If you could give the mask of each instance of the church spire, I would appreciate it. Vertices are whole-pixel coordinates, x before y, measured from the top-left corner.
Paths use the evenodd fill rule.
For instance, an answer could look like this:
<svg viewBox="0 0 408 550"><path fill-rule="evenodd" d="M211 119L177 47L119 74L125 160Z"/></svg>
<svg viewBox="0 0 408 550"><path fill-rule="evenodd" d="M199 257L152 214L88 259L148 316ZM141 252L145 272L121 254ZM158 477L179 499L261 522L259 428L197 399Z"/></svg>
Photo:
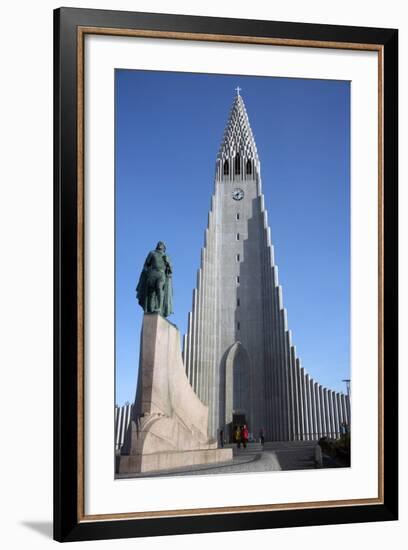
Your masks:
<svg viewBox="0 0 408 550"><path fill-rule="evenodd" d="M242 97L238 87L217 160L217 172L195 289L185 337L183 354L186 370L192 387L200 399L208 406L210 436L218 439L221 429L227 438L235 424L247 423L255 433L263 430L266 440L277 441L318 439L323 436L335 438L340 431L340 423L350 423L350 402L348 397L323 387L310 377L302 366L294 345L287 321L270 232L264 196L261 190L257 150Z"/></svg>
<svg viewBox="0 0 408 550"><path fill-rule="evenodd" d="M241 88L239 86L235 89L236 93L219 151L217 157L217 179L220 181L240 180L251 179L259 175L259 159L256 146L255 141L241 92Z"/></svg>

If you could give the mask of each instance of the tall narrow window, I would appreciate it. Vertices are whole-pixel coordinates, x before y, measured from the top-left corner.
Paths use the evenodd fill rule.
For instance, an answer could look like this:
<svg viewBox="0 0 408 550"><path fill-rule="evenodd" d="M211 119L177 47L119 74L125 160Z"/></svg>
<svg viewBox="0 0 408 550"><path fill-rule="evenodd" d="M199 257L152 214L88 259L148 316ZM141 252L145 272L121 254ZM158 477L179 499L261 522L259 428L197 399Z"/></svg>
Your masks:
<svg viewBox="0 0 408 550"><path fill-rule="evenodd" d="M241 167L240 156L238 152L235 157L235 174L238 174L238 176L241 172Z"/></svg>
<svg viewBox="0 0 408 550"><path fill-rule="evenodd" d="M236 279L238 284L240 283L240 278L238 275Z"/></svg>
<svg viewBox="0 0 408 550"><path fill-rule="evenodd" d="M238 232L236 235L236 240L240 240L240 235Z"/></svg>
<svg viewBox="0 0 408 550"><path fill-rule="evenodd" d="M240 323L238 320L237 325L237 330L240 330Z"/></svg>
<svg viewBox="0 0 408 550"><path fill-rule="evenodd" d="M240 260L240 254L237 254L236 257L238 263Z"/></svg>
<svg viewBox="0 0 408 550"><path fill-rule="evenodd" d="M229 175L229 164L228 160L226 160L224 161L223 170L223 174L225 175Z"/></svg>
<svg viewBox="0 0 408 550"><path fill-rule="evenodd" d="M240 219L240 215L238 212L236 215L236 219L239 220Z"/></svg>
<svg viewBox="0 0 408 550"><path fill-rule="evenodd" d="M250 175L251 173L252 175L252 165L251 160L248 160L246 164L246 174Z"/></svg>
<svg viewBox="0 0 408 550"><path fill-rule="evenodd" d="M237 307L241 306L240 305L240 300L241 299L237 298Z"/></svg>

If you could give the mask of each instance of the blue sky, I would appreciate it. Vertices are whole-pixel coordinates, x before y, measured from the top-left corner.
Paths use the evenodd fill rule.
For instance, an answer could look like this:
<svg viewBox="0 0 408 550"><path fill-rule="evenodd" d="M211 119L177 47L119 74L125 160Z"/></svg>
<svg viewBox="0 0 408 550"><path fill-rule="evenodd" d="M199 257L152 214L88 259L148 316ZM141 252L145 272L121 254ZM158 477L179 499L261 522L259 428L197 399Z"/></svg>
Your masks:
<svg viewBox="0 0 408 550"><path fill-rule="evenodd" d="M346 390L342 379L349 378L350 222L350 155L350 82L124 70L115 70L115 167L116 345L116 404L134 400L138 366L140 332L143 312L135 300L135 288L146 256L159 240L164 240L173 265L174 314L170 318L184 335L186 328L214 184L215 159L235 94L235 88L240 85L260 157L263 189L288 320L302 365L311 376L320 383L336 390Z"/></svg>

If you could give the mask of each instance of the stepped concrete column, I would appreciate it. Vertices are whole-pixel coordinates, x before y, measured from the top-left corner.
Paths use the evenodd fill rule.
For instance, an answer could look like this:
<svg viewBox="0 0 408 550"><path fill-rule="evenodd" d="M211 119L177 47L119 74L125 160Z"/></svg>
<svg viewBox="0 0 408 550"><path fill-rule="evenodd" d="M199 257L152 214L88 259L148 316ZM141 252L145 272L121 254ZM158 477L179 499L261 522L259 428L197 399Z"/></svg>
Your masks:
<svg viewBox="0 0 408 550"><path fill-rule="evenodd" d="M334 438L336 429L335 424L335 420L333 408L333 398L332 394L333 394L332 390L328 390L327 395L328 393L328 404L330 419L331 429L330 433L332 438Z"/></svg>
<svg viewBox="0 0 408 550"><path fill-rule="evenodd" d="M327 437L331 437L331 431L332 427L331 422L331 418L329 406L328 395L328 390L325 388L323 388L324 404L325 415L326 425L326 435Z"/></svg>
<svg viewBox="0 0 408 550"><path fill-rule="evenodd" d="M349 395L346 395L345 398L346 407L348 423L350 427L351 421L351 412L350 399Z"/></svg>
<svg viewBox="0 0 408 550"><path fill-rule="evenodd" d="M310 389L311 410L312 426L312 439L315 440L319 437L317 437L317 433L316 410L316 403L315 398L314 383L313 379L310 379L309 383Z"/></svg>
<svg viewBox="0 0 408 550"><path fill-rule="evenodd" d="M304 429L303 439L308 440L309 425L308 420L308 408L306 392L305 385L305 373L304 368L301 368L301 387L302 395L303 407Z"/></svg>
<svg viewBox="0 0 408 550"><path fill-rule="evenodd" d="M326 412L324 398L324 390L323 388L319 383L318 388L319 398L321 417L321 432L322 436L326 436L327 435L327 431Z"/></svg>
<svg viewBox="0 0 408 550"><path fill-rule="evenodd" d="M338 412L337 405L337 393L333 391L332 394L333 406L333 410L335 426L335 437L338 438L340 433L340 425Z"/></svg>
<svg viewBox="0 0 408 550"><path fill-rule="evenodd" d="M292 344L291 349L291 366L293 382L294 394L294 413L295 417L294 438L296 440L300 440L300 422L299 399L299 390L297 373L296 364L296 352L294 347Z"/></svg>
<svg viewBox="0 0 408 550"><path fill-rule="evenodd" d="M322 417L321 406L319 389L319 385L316 381L314 384L315 401L316 411L316 417L317 437L318 439L323 436L322 435Z"/></svg>
<svg viewBox="0 0 408 550"><path fill-rule="evenodd" d="M342 409L343 421L348 425L349 423L347 411L346 402L346 397L343 393L341 396L341 405Z"/></svg>
<svg viewBox="0 0 408 550"><path fill-rule="evenodd" d="M342 403L342 394L340 391L338 394L337 403L337 407L339 412L339 416L340 430L343 434L345 421L343 414Z"/></svg>

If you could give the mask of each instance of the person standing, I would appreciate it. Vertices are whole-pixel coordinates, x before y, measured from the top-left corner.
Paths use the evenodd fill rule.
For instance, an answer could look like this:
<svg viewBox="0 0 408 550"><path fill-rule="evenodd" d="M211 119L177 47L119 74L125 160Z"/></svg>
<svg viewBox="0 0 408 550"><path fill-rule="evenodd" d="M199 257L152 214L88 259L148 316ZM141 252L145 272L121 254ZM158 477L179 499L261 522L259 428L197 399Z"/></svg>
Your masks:
<svg viewBox="0 0 408 550"><path fill-rule="evenodd" d="M236 426L235 432L234 433L234 437L235 441L237 444L237 448L240 448L241 444L241 430L239 426Z"/></svg>
<svg viewBox="0 0 408 550"><path fill-rule="evenodd" d="M249 433L246 424L242 426L241 431L241 439L243 443L243 447L246 448L249 436Z"/></svg>

